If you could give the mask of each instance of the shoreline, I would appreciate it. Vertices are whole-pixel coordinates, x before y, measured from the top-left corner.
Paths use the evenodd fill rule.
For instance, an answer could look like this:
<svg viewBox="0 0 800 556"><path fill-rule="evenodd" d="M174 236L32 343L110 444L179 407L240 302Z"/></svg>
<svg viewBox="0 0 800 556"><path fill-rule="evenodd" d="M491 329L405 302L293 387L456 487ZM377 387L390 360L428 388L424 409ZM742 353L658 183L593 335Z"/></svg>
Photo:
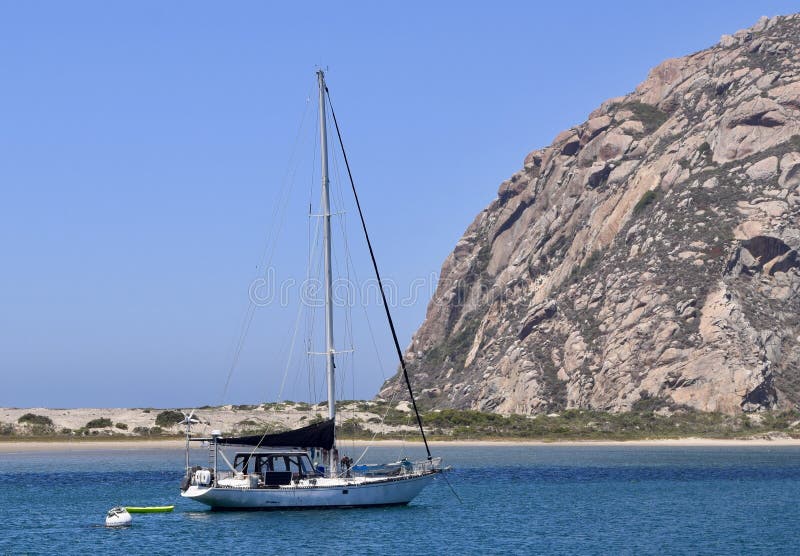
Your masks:
<svg viewBox="0 0 800 556"><path fill-rule="evenodd" d="M688 437L671 439L609 440L574 440L552 441L518 439L510 440L475 440L429 441L430 447L544 447L548 446L561 447L623 447L627 446L684 448L689 447L773 447L800 446L800 439L785 438L721 439ZM171 438L158 440L58 440L7 440L0 441L0 454L16 454L36 452L107 451L131 451L139 449L153 450L158 449L184 449L185 440ZM369 441L363 440L340 440L340 447L369 445L392 447L405 445L422 446L422 441L384 440Z"/></svg>

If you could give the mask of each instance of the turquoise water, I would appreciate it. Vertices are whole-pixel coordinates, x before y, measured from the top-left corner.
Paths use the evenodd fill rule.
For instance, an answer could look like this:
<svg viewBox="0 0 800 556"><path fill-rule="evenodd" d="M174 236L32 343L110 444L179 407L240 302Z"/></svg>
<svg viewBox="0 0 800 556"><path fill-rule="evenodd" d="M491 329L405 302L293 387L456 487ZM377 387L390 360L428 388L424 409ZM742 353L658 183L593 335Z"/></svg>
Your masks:
<svg viewBox="0 0 800 556"><path fill-rule="evenodd" d="M409 506L397 508L285 512L211 512L178 496L184 453L178 450L39 452L0 454L0 554L38 553L200 554L233 552L239 554L711 554L796 554L800 549L800 447L753 447L715 448L556 446L498 447L444 447L434 450L456 469L447 476L464 503L459 503L443 480L438 480ZM115 505L177 505L172 514L134 515L132 528L115 530L102 527L106 510ZM400 456L398 448L373 447L366 458L378 462ZM414 448L407 453L421 456Z"/></svg>

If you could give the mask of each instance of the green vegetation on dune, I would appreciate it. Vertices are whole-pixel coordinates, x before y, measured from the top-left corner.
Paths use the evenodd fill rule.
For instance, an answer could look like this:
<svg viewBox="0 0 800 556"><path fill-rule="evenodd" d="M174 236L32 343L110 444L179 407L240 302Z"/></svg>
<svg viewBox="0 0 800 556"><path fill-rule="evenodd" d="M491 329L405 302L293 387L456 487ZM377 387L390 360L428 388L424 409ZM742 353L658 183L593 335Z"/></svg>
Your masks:
<svg viewBox="0 0 800 556"><path fill-rule="evenodd" d="M18 423L23 424L35 425L49 427L53 426L52 420L48 417L34 414L30 413L26 413L17 420Z"/></svg>
<svg viewBox="0 0 800 556"><path fill-rule="evenodd" d="M54 422L48 417L31 413L27 413L18 418L17 423L23 426L26 434L41 436L50 435L54 433ZM10 424L0 427L0 432L4 436L14 433L14 426Z"/></svg>
<svg viewBox="0 0 800 556"><path fill-rule="evenodd" d="M155 422L156 426L161 427L170 427L177 424L182 422L184 420L184 416L182 412L174 410L166 410L159 413L156 417Z"/></svg>
<svg viewBox="0 0 800 556"><path fill-rule="evenodd" d="M97 418L99 419L94 419L86 423L84 427L86 429L95 429L111 427L113 426L113 421L109 418Z"/></svg>
<svg viewBox="0 0 800 556"><path fill-rule="evenodd" d="M464 440L509 439L554 441L565 440L620 440L669 439L690 437L728 439L779 434L800 438L800 412L794 411L733 415L687 411L664 415L642 407L642 410L623 413L611 413L587 410L567 410L557 414L532 416L516 415L502 415L478 411L449 409L424 413L422 417L429 438L439 440ZM363 423L351 418L340 429L339 436L343 438L361 438L374 436ZM392 419L386 419L385 424L417 425L412 414L394 409ZM408 438L410 431L377 434L378 439Z"/></svg>
<svg viewBox="0 0 800 556"><path fill-rule="evenodd" d="M772 435L800 438L800 411L795 410L732 415L699 412L684 408L672 408L672 413L655 398L637 404L632 412L618 413L572 409L546 415L507 415L469 410L444 409L423 412L422 417L428 439L436 440L531 440L550 441L675 439L688 437L726 439L760 437ZM382 401L350 401L339 406L337 437L341 439L417 439L416 419L409 409ZM73 431L40 424L17 426L0 422L0 437L6 440L56 440L64 438L119 439L154 438L177 438L181 437L161 427L134 427L128 432L122 422L112 426L110 418L91 420L85 427ZM245 419L224 434L249 434L282 432L285 427L275 422ZM300 426L324 420L322 413L311 413L300 421ZM385 425L381 432L375 433L378 424ZM30 417L23 422L30 423Z"/></svg>
<svg viewBox="0 0 800 556"><path fill-rule="evenodd" d="M800 411L775 412L750 415L744 414L732 416L719 413L684 411L665 416L649 410L615 413L573 409L549 416L541 415L534 417L515 415L504 416L495 414L460 410L445 410L424 414L423 420L427 428L431 429L436 437L445 439L518 438L554 441L561 440L629 440L690 437L713 438L731 438L757 436L772 433L782 433L800 438Z"/></svg>
<svg viewBox="0 0 800 556"><path fill-rule="evenodd" d="M431 439L446 440L512 439L553 441L566 440L628 440L663 439L693 437L726 439L768 435L774 433L800 438L800 410L731 415L694 411L683 407L668 415L660 412L666 408L656 399L638 403L631 412L619 413L572 409L555 414L531 416L521 415L501 415L496 413L467 410L448 409L423 412L422 418L426 433ZM340 427L339 436L353 438L372 437L374 433L369 430L370 425L382 422L389 427L405 426L407 429L377 434L378 439L407 438L417 424L412 412L403 410L379 400L367 406L360 402L358 410L376 414L364 421L351 417L345 407L340 410L340 418L347 418L347 426Z"/></svg>

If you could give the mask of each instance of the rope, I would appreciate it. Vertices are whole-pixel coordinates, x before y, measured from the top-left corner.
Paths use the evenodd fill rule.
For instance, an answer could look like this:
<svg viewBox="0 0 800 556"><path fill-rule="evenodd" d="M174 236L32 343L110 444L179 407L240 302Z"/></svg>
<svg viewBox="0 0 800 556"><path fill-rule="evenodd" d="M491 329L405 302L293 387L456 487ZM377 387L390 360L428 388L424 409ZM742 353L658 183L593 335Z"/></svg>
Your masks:
<svg viewBox="0 0 800 556"><path fill-rule="evenodd" d="M449 488L460 504L463 504L463 500L461 498L454 489L446 475L447 471L442 471L442 475Z"/></svg>
<svg viewBox="0 0 800 556"><path fill-rule="evenodd" d="M364 216L356 190L349 163L343 143L340 130L327 86L325 90L338 137L351 186L369 251L382 299L385 312L391 331L395 346L409 394L411 399L427 454L428 460L432 460L432 456L424 430L422 420L417 407L403 355L384 290L373 248L368 234Z"/></svg>

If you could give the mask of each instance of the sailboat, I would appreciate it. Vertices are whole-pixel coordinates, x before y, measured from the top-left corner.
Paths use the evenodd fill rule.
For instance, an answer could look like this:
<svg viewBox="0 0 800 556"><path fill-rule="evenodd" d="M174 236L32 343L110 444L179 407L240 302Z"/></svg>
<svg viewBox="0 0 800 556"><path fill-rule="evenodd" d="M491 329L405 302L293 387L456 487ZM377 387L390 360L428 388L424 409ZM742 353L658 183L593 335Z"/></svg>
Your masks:
<svg viewBox="0 0 800 556"><path fill-rule="evenodd" d="M328 413L328 419L295 430L274 434L225 437L216 429L207 437L192 437L191 426L198 421L190 414L186 416L186 472L181 484L181 496L207 505L216 509L295 509L405 505L415 498L442 471L441 459L432 457L418 411L387 301L382 286L380 290L384 308L427 454L427 460L412 462L407 460L368 466L355 466L349 457L339 458L335 433L336 413L331 252L331 217L328 174L327 97L329 101L324 72L318 69L320 150L321 156L323 243L325 286L325 350ZM344 158L375 273L379 284L381 279L346 155L343 150ZM190 466L190 442L208 442L210 463L206 466ZM244 446L248 448L229 457L222 448L229 446ZM341 136L332 106L331 113L341 143Z"/></svg>

